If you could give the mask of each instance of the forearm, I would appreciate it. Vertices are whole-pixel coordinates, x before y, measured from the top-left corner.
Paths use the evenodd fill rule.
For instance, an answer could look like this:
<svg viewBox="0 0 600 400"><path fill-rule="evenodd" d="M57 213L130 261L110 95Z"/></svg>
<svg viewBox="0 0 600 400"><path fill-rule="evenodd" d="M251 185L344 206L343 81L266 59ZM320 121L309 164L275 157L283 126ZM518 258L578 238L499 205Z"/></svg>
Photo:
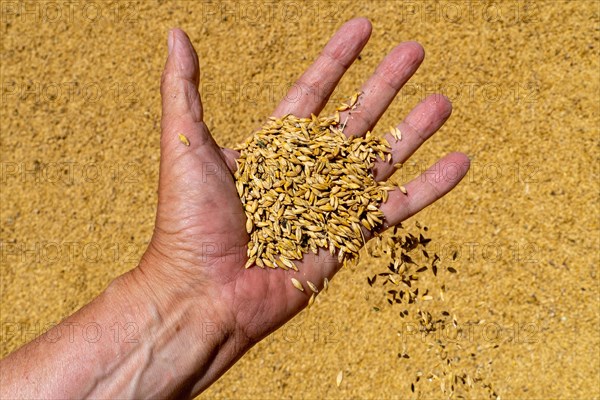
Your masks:
<svg viewBox="0 0 600 400"><path fill-rule="evenodd" d="M210 306L186 295L162 296L159 305L144 283L137 275L141 272L134 270L115 280L99 297L43 335L5 358L0 365L2 371L1 398L137 398L186 396L206 387L220 376L245 350L245 345L220 325Z"/></svg>

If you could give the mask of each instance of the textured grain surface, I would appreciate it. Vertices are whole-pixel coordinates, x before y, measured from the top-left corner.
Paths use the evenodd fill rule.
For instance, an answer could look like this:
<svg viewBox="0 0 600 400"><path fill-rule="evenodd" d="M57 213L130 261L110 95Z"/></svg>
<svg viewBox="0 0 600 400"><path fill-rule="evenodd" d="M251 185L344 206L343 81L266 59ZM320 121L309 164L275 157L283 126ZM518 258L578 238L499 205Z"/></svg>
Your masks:
<svg viewBox="0 0 600 400"><path fill-rule="evenodd" d="M300 260L310 252L316 255L319 247L326 249L342 263L356 259L366 240L363 226L369 231L380 231L385 214L378 208L387 198L387 193L396 189L393 185L375 181L373 171L376 160L389 160L391 145L383 138L379 138L368 132L362 137L347 138L344 133L344 124L340 122L340 113L331 116L299 118L289 114L280 118L271 117L264 126L234 149L240 151L234 176L237 192L244 207L246 219L246 230L250 236L245 268L252 266L298 270L293 261ZM351 98L354 105L358 93Z"/></svg>
<svg viewBox="0 0 600 400"><path fill-rule="evenodd" d="M166 52L166 29L177 25L187 30L200 55L206 122L220 144L231 146L263 123L284 93L344 20L361 15L371 18L374 27L371 41L342 81L331 106L358 88L388 51L401 41L418 40L427 52L425 62L377 126L384 132L427 95L438 90L452 98L455 112L443 129L405 164L400 181L405 182L450 150L464 150L472 159L472 171L457 189L418 218L430 228L431 243L446 260L456 251L457 274L444 274L446 303L460 321L485 320L487 324L473 330L473 343L515 337L494 354L487 375L502 398L599 398L598 235L598 21L598 4L592 1L479 3L349 2L223 3L165 2L63 4L60 17L44 3L27 7L34 12L15 14L12 2L2 2L1 189L0 193L2 257L1 282L2 356L90 300L114 277L134 266L151 234L156 196L160 112L159 83ZM374 262L341 271L312 307L258 345L205 394L211 398L357 398L410 397L414 368L427 362L429 354L415 354L419 339L412 337L405 342L410 359L398 358L404 347L397 333L404 326L397 310L386 306L384 293L369 287L365 278L386 267ZM425 398L437 397L440 388L419 384ZM335 387L338 371L344 373L340 388Z"/></svg>

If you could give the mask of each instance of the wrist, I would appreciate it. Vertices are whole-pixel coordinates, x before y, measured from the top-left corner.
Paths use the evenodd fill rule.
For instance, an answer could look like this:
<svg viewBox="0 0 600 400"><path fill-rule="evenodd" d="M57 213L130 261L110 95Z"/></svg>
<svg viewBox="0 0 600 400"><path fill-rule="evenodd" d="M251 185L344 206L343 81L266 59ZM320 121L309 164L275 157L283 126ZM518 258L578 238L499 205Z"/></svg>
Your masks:
<svg viewBox="0 0 600 400"><path fill-rule="evenodd" d="M118 300L120 305L126 308L128 313L135 313L140 320L147 321L154 321L163 324L168 320L177 320L177 329L190 328L185 331L205 344L223 343L232 333L228 326L223 322L214 306L204 293L192 292L184 285L179 285L167 279L161 278L147 262L144 258L137 267L114 280L109 289Z"/></svg>
<svg viewBox="0 0 600 400"><path fill-rule="evenodd" d="M165 382L166 386L177 387L177 392L164 388L160 393L166 396L187 397L198 393L215 381L246 351L251 347L250 341L232 324L225 323L230 319L225 317L219 307L219 303L212 300L203 286L191 285L186 282L180 284L177 279L170 278L164 275L169 269L156 264L159 261L145 255L141 261L139 266L114 280L105 293L106 297L117 306L123 315L134 319L139 331L139 342L151 346L154 360L168 361L154 365L155 376L171 376L174 380Z"/></svg>
<svg viewBox="0 0 600 400"><path fill-rule="evenodd" d="M199 295L192 298L186 293L181 293L171 288L166 289L161 285L157 285L153 276L139 266L114 280L103 295L113 306L113 310L135 324L136 334L132 339L135 349L121 348L118 359L137 359L131 372L139 373L142 377L139 388L135 392L135 397L187 397L191 394L196 380L206 374L206 369L211 368L222 349L229 341L229 334L217 320L204 300Z"/></svg>
<svg viewBox="0 0 600 400"><path fill-rule="evenodd" d="M140 292L142 297L152 301L160 312L170 312L188 307L193 315L190 316L197 326L205 325L208 331L218 330L218 334L221 339L236 336L244 336L244 332L239 332L236 316L231 309L231 305L224 293L224 287L214 282L214 276L207 276L206 271L214 266L199 265L176 255L165 246L161 246L161 242L154 237L140 261L139 265L128 273L130 281L136 292Z"/></svg>

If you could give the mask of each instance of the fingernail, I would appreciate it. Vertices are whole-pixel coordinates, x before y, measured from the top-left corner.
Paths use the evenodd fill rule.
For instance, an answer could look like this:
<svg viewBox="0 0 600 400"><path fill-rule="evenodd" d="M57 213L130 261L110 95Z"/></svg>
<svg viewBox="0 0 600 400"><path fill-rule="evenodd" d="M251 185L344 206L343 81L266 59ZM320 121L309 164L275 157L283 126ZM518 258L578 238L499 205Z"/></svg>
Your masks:
<svg viewBox="0 0 600 400"><path fill-rule="evenodd" d="M168 33L168 54L170 55L172 51L174 43L174 34L173 30L170 30Z"/></svg>

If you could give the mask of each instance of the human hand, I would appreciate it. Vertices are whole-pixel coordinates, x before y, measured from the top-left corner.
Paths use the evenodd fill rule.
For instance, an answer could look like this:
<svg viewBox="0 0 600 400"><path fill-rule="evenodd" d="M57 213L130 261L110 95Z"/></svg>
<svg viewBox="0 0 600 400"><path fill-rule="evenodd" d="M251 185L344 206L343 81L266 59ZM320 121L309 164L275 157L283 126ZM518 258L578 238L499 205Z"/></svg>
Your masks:
<svg viewBox="0 0 600 400"><path fill-rule="evenodd" d="M139 267L133 271L159 309L166 298L183 297L196 302L204 311L203 320L215 322L225 337L234 337L238 344L237 354L229 355L232 362L253 344L285 323L307 305L310 291L300 292L289 283L292 276L304 283L308 280L321 286L324 278L332 278L340 267L339 262L324 249L297 262L299 272L278 269L244 268L249 237L245 228L246 217L234 183L235 159L238 155L234 150L219 148L203 120L203 111L199 92L199 64L195 50L184 32L174 29L169 35L169 54L161 84L163 114L162 119L160 178L158 194L158 205L154 235ZM343 25L326 46L322 53L291 89L291 93L275 108L274 116L291 114L301 117L319 114L343 74L359 54L371 34L371 23L359 17ZM405 42L393 49L363 86L358 108L352 112L344 131L348 135L362 135L373 128L400 89L418 68L424 57L422 46L413 42ZM450 153L427 172L405 185L408 195L395 191L381 207L385 215L385 227L396 225L443 196L461 180L469 166L469 159L462 153ZM418 104L398 126L403 134L402 142L391 141L393 162L376 164L374 173L377 180L385 180L394 173L393 164L405 162L423 142L439 129L451 113L451 103L442 95L433 95ZM193 393L209 385L207 379L194 385ZM216 371L216 378L230 366L225 362ZM189 138L189 147L181 143L179 133ZM451 176L443 175L449 169L455 173ZM340 120L346 120L344 111Z"/></svg>
<svg viewBox="0 0 600 400"><path fill-rule="evenodd" d="M249 238L245 228L246 217L234 183L236 151L218 148L203 121L203 111L198 91L199 71L197 55L183 31L175 30L169 34L169 54L161 85L163 104L159 198L154 235L138 267L116 279L99 296L47 332L50 342L35 339L2 360L3 377L0 392L1 398L148 398L193 397L217 379L256 342L286 322L307 305L310 293L299 291L291 285L290 278L321 284L325 278L331 278L341 266L325 249L297 261L299 272L276 269L244 268ZM367 42L372 27L366 19L355 19L344 25L329 42L320 57L303 75L274 112L274 117L290 114L305 118L321 111L340 78ZM402 86L417 69L423 58L423 50L418 44L409 42L397 46L384 60L363 87L358 108L339 117L348 123L343 131L348 135L361 135L372 129ZM465 155L452 152L420 177L406 184L408 195L393 190L381 208L385 216L384 229L399 223L440 198L455 186L468 170L469 162ZM402 141L387 140L392 144L392 163L376 163L373 172L377 180L386 180L394 171L392 165L403 162L445 122L451 111L450 103L443 96L434 95L421 102L399 126L403 134ZM86 329L91 323L100 333L93 341L74 331ZM134 328L121 338L117 327ZM180 133L189 139L189 147L180 142Z"/></svg>

